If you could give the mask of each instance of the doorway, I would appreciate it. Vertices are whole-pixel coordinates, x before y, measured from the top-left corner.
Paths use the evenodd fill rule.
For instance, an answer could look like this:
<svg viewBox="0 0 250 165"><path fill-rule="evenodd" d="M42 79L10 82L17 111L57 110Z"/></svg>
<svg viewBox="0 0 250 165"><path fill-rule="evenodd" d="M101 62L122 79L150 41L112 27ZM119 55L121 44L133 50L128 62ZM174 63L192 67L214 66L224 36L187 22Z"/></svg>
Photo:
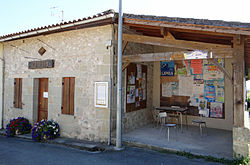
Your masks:
<svg viewBox="0 0 250 165"><path fill-rule="evenodd" d="M43 119L47 120L48 116L48 78L39 78L39 86L38 90L39 88L38 95L38 121L41 121Z"/></svg>

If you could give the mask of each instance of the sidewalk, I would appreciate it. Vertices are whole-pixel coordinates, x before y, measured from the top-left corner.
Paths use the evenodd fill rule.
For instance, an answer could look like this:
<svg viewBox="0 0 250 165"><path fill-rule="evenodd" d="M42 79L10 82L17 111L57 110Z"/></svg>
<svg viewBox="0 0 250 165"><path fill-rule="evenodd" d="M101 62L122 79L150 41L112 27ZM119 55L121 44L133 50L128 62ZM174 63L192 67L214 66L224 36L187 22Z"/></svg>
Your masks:
<svg viewBox="0 0 250 165"><path fill-rule="evenodd" d="M114 150L113 146L110 146L104 143L93 142L84 140L81 140L69 138L60 137L53 140L50 140L46 141L46 143L57 144L66 146L79 149L88 151L93 152L100 152L110 150ZM32 140L32 134L30 133L28 134L20 135L16 135L15 137ZM1 129L0 131L0 135L2 135L6 136L5 129Z"/></svg>

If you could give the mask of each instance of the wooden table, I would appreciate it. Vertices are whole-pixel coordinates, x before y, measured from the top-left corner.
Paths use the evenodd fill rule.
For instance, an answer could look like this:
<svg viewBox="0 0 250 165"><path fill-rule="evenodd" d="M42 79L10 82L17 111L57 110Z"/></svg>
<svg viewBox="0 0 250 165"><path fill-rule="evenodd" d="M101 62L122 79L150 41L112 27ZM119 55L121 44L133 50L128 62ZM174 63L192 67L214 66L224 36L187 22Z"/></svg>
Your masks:
<svg viewBox="0 0 250 165"><path fill-rule="evenodd" d="M187 118L187 113L188 109L186 106L185 108L179 107L167 107L161 106L163 107L155 107L155 111L156 110L163 112L172 112L170 113L176 112L180 114L181 124L181 131L183 131L182 126L182 120L183 122L182 118L182 114L185 113L186 119L186 126L188 129Z"/></svg>

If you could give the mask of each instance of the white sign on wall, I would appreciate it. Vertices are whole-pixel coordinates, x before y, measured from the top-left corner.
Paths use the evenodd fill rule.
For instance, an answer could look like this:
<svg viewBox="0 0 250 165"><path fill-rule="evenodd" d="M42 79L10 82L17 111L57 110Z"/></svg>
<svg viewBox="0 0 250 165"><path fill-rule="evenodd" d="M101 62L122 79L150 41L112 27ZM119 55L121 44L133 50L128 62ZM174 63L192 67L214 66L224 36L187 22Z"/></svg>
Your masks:
<svg viewBox="0 0 250 165"><path fill-rule="evenodd" d="M95 107L109 108L108 107L108 82L95 82Z"/></svg>
<svg viewBox="0 0 250 165"><path fill-rule="evenodd" d="M48 92L43 92L43 98L48 98Z"/></svg>

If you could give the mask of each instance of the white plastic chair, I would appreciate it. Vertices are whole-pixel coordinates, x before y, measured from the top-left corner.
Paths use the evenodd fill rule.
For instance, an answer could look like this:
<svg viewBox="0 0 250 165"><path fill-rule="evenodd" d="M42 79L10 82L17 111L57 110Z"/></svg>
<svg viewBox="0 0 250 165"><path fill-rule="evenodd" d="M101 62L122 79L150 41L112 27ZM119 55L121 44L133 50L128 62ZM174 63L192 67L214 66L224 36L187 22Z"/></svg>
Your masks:
<svg viewBox="0 0 250 165"><path fill-rule="evenodd" d="M162 131L163 127L167 127L168 136L168 140L169 142L169 138L170 130L169 132L170 127L176 127L176 124L167 124L166 121L167 117L167 113L166 112L162 112L160 113L159 114L160 121L161 123L161 127L160 131Z"/></svg>

